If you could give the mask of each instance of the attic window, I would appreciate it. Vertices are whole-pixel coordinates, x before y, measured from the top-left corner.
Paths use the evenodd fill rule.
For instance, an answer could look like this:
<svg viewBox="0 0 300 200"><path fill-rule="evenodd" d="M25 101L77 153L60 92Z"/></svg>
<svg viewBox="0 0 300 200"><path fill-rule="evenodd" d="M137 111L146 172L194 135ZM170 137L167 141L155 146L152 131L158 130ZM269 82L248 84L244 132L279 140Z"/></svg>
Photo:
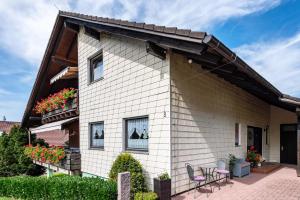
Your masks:
<svg viewBox="0 0 300 200"><path fill-rule="evenodd" d="M92 83L103 78L103 57L102 50L95 55L90 58L90 67L89 65L90 71L90 78L89 76L90 83Z"/></svg>

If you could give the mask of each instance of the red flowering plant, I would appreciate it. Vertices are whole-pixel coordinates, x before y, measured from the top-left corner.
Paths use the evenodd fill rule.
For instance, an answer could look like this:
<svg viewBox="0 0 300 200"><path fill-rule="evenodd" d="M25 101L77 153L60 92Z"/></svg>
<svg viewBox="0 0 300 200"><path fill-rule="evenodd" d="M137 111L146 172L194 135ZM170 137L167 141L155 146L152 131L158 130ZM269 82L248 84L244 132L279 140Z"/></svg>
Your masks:
<svg viewBox="0 0 300 200"><path fill-rule="evenodd" d="M248 149L247 154L246 161L247 161L254 164L255 165L261 161L261 155L256 151L254 146L251 146L249 150Z"/></svg>
<svg viewBox="0 0 300 200"><path fill-rule="evenodd" d="M59 162L65 158L65 152L63 147L53 146L49 147L49 148L38 145L37 146L27 145L25 148L24 153L29 157L34 160L40 161L45 163L45 162L54 164Z"/></svg>
<svg viewBox="0 0 300 200"><path fill-rule="evenodd" d="M48 98L43 99L37 103L34 109L37 114L44 114L47 112L49 112L60 108L64 109L66 107L67 101L76 97L76 94L77 90L73 88L66 88L62 90L47 97Z"/></svg>

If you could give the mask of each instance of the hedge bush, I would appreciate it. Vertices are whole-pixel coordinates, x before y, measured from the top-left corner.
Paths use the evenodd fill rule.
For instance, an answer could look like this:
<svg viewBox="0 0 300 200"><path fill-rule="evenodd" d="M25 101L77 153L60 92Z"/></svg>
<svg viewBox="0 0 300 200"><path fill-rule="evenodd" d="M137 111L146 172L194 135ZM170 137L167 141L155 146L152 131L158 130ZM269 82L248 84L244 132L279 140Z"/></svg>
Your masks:
<svg viewBox="0 0 300 200"><path fill-rule="evenodd" d="M74 199L85 200L83 199L92 200L96 199L107 200L113 200L117 199L117 187L116 183L112 181L108 181L98 178L82 178L78 176L58 177L52 177L48 179L45 177L34 177L24 176L22 177L18 177L0 178L0 196L7 197L12 197L18 199L27 199L36 200L40 199L63 200Z"/></svg>
<svg viewBox="0 0 300 200"><path fill-rule="evenodd" d="M153 192L150 192L146 193L136 193L134 199L135 200L157 200L158 198L157 194Z"/></svg>
<svg viewBox="0 0 300 200"><path fill-rule="evenodd" d="M142 166L139 161L133 158L133 156L127 153L121 153L116 159L113 164L109 174L109 177L114 180L117 181L118 173L129 171L131 175L131 192L134 194L138 192L146 192L147 190L146 184L145 182L145 178L143 174Z"/></svg>

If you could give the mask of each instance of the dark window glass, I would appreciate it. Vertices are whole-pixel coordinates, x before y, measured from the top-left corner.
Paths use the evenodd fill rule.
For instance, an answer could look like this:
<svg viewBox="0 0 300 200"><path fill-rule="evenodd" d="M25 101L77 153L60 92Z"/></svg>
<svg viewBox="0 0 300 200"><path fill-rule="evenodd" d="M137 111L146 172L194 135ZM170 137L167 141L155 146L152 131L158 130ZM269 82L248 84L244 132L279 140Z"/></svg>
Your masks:
<svg viewBox="0 0 300 200"><path fill-rule="evenodd" d="M240 146L241 144L239 143L241 143L240 141L241 137L240 139L241 135L240 137L241 133L241 127L240 123L235 123L235 146Z"/></svg>
<svg viewBox="0 0 300 200"><path fill-rule="evenodd" d="M102 122L98 122L96 123L91 123L90 126L90 147L93 148L103 148L104 146L104 123Z"/></svg>
<svg viewBox="0 0 300 200"><path fill-rule="evenodd" d="M141 117L137 118L126 119L125 122L126 147L127 150L131 150L148 151L148 141L149 137L148 132L148 117Z"/></svg>
<svg viewBox="0 0 300 200"><path fill-rule="evenodd" d="M93 82L101 78L103 78L103 57L101 52L100 54L96 56L90 60L90 82Z"/></svg>

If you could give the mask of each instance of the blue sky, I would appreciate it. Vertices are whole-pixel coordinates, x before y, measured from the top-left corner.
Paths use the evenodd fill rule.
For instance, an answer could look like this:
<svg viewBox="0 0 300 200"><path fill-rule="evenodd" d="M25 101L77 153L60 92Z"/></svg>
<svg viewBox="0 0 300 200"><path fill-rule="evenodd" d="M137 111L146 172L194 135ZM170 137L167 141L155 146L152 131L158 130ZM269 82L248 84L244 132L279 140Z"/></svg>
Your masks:
<svg viewBox="0 0 300 200"><path fill-rule="evenodd" d="M223 0L166 0L162 1L158 0L82 0L78 1L64 0L41 0L37 1L31 0L16 1L10 0L1 0L0 5L0 99L0 119L5 115L8 120L21 120L29 95L58 11L58 9L108 17L118 18L169 26L174 26L207 32L216 36L232 49L249 64L269 81L284 93L300 97L300 0L253 0L249 1Z"/></svg>

